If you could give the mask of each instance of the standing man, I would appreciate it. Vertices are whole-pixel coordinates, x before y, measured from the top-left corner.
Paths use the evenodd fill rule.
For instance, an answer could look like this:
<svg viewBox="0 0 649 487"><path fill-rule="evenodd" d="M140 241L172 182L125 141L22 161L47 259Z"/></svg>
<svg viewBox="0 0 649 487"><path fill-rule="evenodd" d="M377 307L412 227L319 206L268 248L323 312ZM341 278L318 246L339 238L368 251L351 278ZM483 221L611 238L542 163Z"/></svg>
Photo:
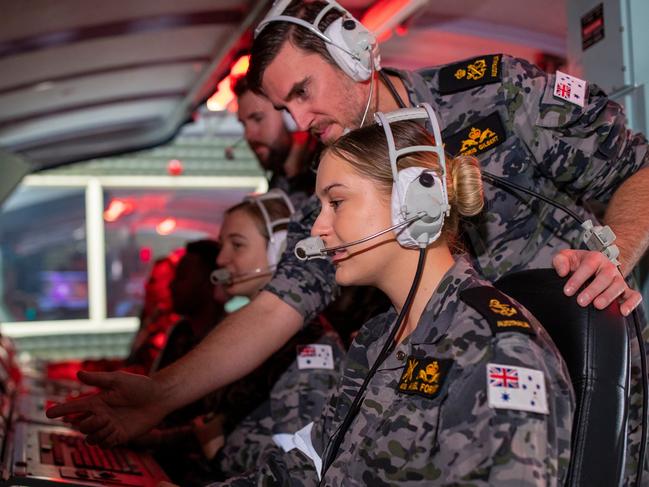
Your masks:
<svg viewBox="0 0 649 487"><path fill-rule="evenodd" d="M268 99L255 93L250 89L246 77L242 76L233 84L233 90L237 98L238 108L237 115L244 128L244 138L257 158L260 165L269 175L269 189L277 188L289 195L296 209L313 193L315 182L315 175L311 169L318 141L306 131L298 131L292 118L288 112L275 110Z"/></svg>
<svg viewBox="0 0 649 487"><path fill-rule="evenodd" d="M609 204L604 220L617 234L623 272L626 276L646 249L649 238L649 219L643 210L649 202L646 186L649 162L646 138L626 130L622 109L592 85L582 107L554 96L555 78L524 61L500 55L488 56L436 69L412 72L379 69L377 48L368 32L335 3L283 1L261 22L253 48L248 79L256 89L263 92L277 108L288 108L301 129L308 129L325 143L337 139L344 131L372 121L374 111L388 111L428 100L444 120L447 145L471 148L463 143L480 131L475 155L480 159L483 168L556 199L584 216L590 214L581 202L593 197ZM102 387L101 394L51 409L50 416L86 412L78 425L91 441L114 445L148 429L168 412L253 370L329 302L335 291L332 265L322 258L299 263L291 251L296 242L307 235L318 212L318 204L310 199L289 227L288 251L283 257L273 279L252 303L227 319L192 352L181 361L150 379L122 374L80 374L83 381ZM580 304L603 308L617 298L625 315L640 304L640 294L628 287L614 265L601 253L579 250L578 229L571 219L545 204L503 191L487 188L487 210L470 234L479 267L492 279L512 270L553 265L562 276L571 273L565 292L572 296L590 276L595 279L576 296Z"/></svg>

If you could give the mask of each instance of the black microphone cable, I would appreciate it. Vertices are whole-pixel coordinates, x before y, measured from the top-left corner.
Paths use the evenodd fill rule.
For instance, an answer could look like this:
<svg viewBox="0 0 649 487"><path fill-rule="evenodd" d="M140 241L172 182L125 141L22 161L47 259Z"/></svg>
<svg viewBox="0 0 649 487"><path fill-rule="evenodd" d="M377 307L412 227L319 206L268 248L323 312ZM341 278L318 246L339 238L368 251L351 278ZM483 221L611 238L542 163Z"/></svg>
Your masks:
<svg viewBox="0 0 649 487"><path fill-rule="evenodd" d="M636 477L636 486L640 487L641 485L645 460L646 446L649 436L649 429L647 423L647 414L649 410L649 386L647 383L647 372L646 349L640 325L640 320L637 308L632 311L630 319L632 323L630 326L627 320L627 326L632 327L638 341L640 353L642 400L641 442ZM539 199L551 205L569 215L581 225L584 221L579 215L570 209L545 196L534 191L511 182L483 170L482 173L483 179L495 186L503 187L515 192L518 191Z"/></svg>
<svg viewBox="0 0 649 487"><path fill-rule="evenodd" d="M580 225L584 223L583 219L575 212L563 205L541 194L500 177L483 170L482 171L482 175L485 180L494 186L500 186L512 190L519 191L541 200L557 208L570 216L577 221Z"/></svg>
<svg viewBox="0 0 649 487"><path fill-rule="evenodd" d="M636 307L632 312L632 319L636 334L638 338L640 352L640 356L642 380L642 416L641 439L636 478L636 486L641 487L645 459L648 429L647 428L647 413L649 410L649 391L647 385L646 370L647 372L646 353L646 349L645 344L642 338L642 333L639 314Z"/></svg>
<svg viewBox="0 0 649 487"><path fill-rule="evenodd" d="M348 411L340 425L331 436L324 453L325 457L322 468L322 473L319 485L322 485L326 472L335 459L345 435L361 406L364 399L364 393L371 379L375 374L378 368L389 354L393 345L394 339L410 309L423 272L427 247L419 248L419 257L416 272L410 289L403 307L396 320L391 330L385 343L355 396Z"/></svg>

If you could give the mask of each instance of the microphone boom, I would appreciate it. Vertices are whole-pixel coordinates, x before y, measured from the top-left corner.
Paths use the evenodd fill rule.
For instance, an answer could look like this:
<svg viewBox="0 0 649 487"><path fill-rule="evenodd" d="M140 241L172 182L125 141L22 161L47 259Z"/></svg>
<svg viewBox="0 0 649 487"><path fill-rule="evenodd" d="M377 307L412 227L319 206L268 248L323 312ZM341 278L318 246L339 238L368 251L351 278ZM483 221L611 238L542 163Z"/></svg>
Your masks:
<svg viewBox="0 0 649 487"><path fill-rule="evenodd" d="M334 252L343 249L363 243L375 238L395 229L409 224L426 216L426 214L422 212L397 224L361 239L345 244L333 247L326 247L323 241L318 237L310 237L299 241L296 245L294 251L297 258L303 261L312 258L321 258Z"/></svg>

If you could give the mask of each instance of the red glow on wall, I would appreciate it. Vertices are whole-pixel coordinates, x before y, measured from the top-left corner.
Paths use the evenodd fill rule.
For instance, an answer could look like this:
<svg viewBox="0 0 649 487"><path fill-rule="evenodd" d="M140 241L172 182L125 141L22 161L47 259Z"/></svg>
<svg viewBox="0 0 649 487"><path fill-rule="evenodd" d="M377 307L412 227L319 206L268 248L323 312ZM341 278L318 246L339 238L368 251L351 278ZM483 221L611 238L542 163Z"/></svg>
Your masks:
<svg viewBox="0 0 649 487"><path fill-rule="evenodd" d="M139 257L141 262L147 263L151 260L152 254L152 249L149 247L142 247L139 252Z"/></svg>

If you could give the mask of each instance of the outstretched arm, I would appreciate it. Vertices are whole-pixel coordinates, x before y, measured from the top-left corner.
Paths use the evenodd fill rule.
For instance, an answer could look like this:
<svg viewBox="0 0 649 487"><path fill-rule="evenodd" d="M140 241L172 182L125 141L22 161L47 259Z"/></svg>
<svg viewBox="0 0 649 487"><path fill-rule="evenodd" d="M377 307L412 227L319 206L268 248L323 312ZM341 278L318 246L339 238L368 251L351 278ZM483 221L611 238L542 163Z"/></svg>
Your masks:
<svg viewBox="0 0 649 487"><path fill-rule="evenodd" d="M102 389L100 393L51 408L46 412L49 417L69 416L88 437L89 441L105 445L113 445L125 442L149 430L170 412L203 396L207 393L242 377L257 367L302 327L302 316L292 307L285 303L272 293L263 291L250 304L228 317L220 324L191 352L180 360L149 378L124 372L106 373L80 373L80 380Z"/></svg>
<svg viewBox="0 0 649 487"><path fill-rule="evenodd" d="M248 374L260 365L301 329L303 322L302 316L293 308L270 292L262 291L250 304L227 318L221 323L189 354L170 366L155 374L153 378L161 387L169 410L174 410L203 396Z"/></svg>

